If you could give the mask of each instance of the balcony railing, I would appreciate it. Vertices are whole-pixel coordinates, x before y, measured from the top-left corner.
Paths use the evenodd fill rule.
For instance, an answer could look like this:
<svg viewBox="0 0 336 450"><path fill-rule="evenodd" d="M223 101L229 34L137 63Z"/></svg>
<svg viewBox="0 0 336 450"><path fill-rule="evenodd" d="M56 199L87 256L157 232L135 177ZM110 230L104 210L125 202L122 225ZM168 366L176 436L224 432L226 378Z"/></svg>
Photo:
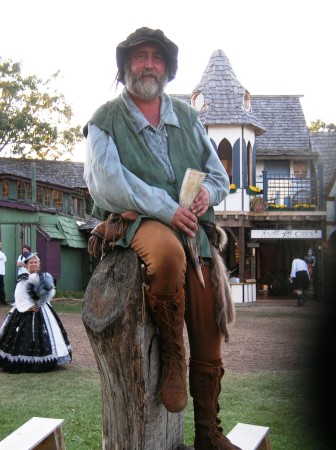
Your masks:
<svg viewBox="0 0 336 450"><path fill-rule="evenodd" d="M283 209L290 210L298 210L302 209L317 210L321 210L323 205L322 190L322 176L314 177L299 178L292 176L288 176L269 174L268 171L263 171L263 201L268 210L275 209L279 210Z"/></svg>
<svg viewBox="0 0 336 450"><path fill-rule="evenodd" d="M260 193L252 191L249 187L238 187L230 191L230 194L214 209L218 214L223 213L241 211L256 211L260 212L275 211L279 212L294 211L324 211L323 196L322 170L319 166L318 176L299 178L292 176L288 176L269 174L268 171L263 171L263 182L258 182L256 187L260 188Z"/></svg>

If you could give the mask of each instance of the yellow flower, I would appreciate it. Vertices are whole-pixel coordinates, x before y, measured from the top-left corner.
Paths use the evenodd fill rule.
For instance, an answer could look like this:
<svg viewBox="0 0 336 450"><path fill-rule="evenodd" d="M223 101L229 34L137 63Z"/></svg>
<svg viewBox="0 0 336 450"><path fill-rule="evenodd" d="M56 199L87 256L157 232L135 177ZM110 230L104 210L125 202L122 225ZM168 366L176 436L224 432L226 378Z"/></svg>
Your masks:
<svg viewBox="0 0 336 450"><path fill-rule="evenodd" d="M249 189L254 192L259 193L261 190L259 186L255 186L249 185Z"/></svg>
<svg viewBox="0 0 336 450"><path fill-rule="evenodd" d="M233 183L231 183L230 186L230 190L232 190L236 189L236 185Z"/></svg>
<svg viewBox="0 0 336 450"><path fill-rule="evenodd" d="M286 209L287 207L287 206L283 204L279 205L281 204L270 203L269 205L268 203L268 208L273 209Z"/></svg>
<svg viewBox="0 0 336 450"><path fill-rule="evenodd" d="M300 203L293 205L294 210L295 209L299 208L306 209L316 208L316 205L312 204L303 203Z"/></svg>

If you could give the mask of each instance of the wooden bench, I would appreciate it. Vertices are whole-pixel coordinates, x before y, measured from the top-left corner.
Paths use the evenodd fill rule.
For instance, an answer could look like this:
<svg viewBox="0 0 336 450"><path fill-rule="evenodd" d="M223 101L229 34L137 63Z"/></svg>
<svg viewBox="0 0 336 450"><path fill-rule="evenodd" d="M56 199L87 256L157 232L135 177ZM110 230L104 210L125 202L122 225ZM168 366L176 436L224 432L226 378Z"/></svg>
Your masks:
<svg viewBox="0 0 336 450"><path fill-rule="evenodd" d="M243 450L272 450L271 447L269 437L269 428L267 427L260 426L241 423L237 423L237 425L227 434L227 438L234 444L241 448Z"/></svg>
<svg viewBox="0 0 336 450"><path fill-rule="evenodd" d="M38 450L66 450L62 430L63 419L34 417L28 421L0 442L0 450L29 450L33 449Z"/></svg>

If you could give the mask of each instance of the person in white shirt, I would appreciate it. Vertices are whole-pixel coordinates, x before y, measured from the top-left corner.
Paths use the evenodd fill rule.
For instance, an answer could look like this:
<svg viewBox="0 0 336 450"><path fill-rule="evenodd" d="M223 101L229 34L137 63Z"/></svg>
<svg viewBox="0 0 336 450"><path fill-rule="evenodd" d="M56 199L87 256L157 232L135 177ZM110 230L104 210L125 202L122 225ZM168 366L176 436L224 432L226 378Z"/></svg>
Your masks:
<svg viewBox="0 0 336 450"><path fill-rule="evenodd" d="M28 245L24 245L22 249L22 254L18 257L17 261L18 273L18 277L24 273L27 273L28 271L25 264L24 263L25 257L24 255L31 252L31 247Z"/></svg>
<svg viewBox="0 0 336 450"><path fill-rule="evenodd" d="M6 305L10 304L6 301L5 285L4 283L5 269L5 264L7 259L5 254L1 251L2 247L2 243L0 241L0 303Z"/></svg>
<svg viewBox="0 0 336 450"><path fill-rule="evenodd" d="M298 306L303 306L304 300L304 290L309 287L310 277L309 270L306 262L299 255L295 255L292 264L290 277L289 279L291 283L293 283L294 292L297 296L298 300Z"/></svg>

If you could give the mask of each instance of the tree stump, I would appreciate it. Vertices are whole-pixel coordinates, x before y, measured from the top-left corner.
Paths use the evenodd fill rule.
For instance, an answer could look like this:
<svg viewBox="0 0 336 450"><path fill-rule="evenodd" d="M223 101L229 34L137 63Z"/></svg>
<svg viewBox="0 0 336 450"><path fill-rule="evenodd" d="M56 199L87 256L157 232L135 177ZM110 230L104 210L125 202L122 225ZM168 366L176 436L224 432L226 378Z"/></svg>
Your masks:
<svg viewBox="0 0 336 450"><path fill-rule="evenodd" d="M161 374L159 341L157 331L143 300L140 261L135 252L129 249L115 249L103 258L94 271L85 293L82 318L98 365L102 390L102 415L103 421L102 450L176 450L183 442L183 413L173 414L166 410L158 396L158 388Z"/></svg>

